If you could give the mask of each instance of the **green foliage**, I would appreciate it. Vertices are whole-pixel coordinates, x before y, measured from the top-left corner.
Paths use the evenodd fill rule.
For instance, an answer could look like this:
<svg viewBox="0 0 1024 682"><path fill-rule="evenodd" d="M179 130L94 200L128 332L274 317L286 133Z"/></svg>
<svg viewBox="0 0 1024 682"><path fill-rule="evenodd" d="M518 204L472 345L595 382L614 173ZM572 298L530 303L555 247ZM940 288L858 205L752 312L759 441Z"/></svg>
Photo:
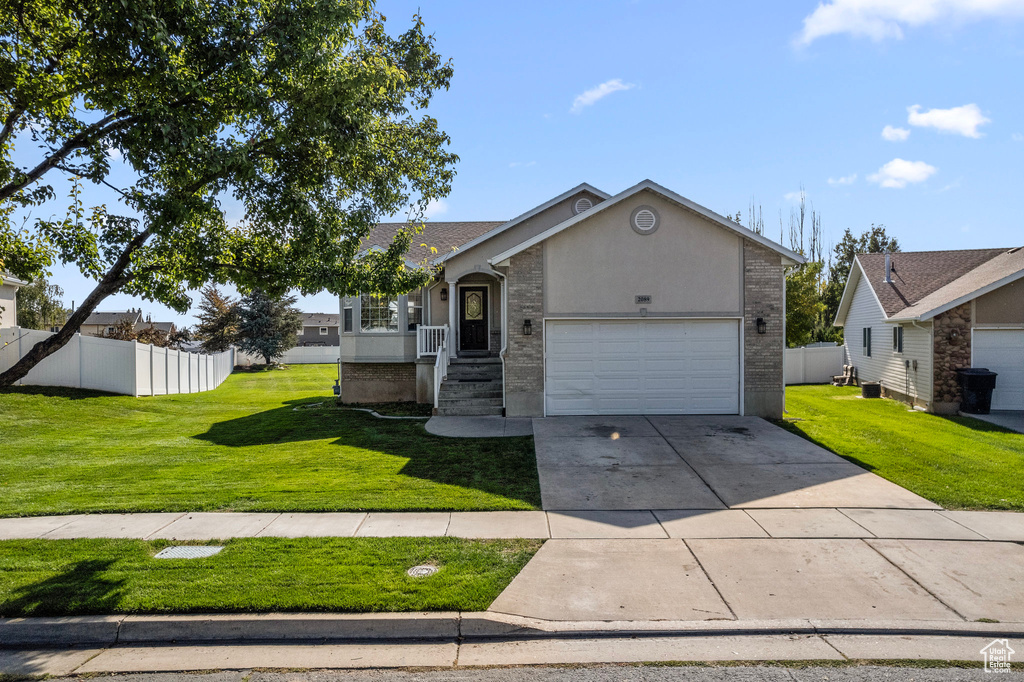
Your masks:
<svg viewBox="0 0 1024 682"><path fill-rule="evenodd" d="M104 332L100 335L104 338L127 341L137 341L144 344L175 349L180 349L182 345L191 340L191 335L187 327L179 331L172 323L168 331L156 327L151 323L141 323L137 325L128 319L122 319L110 330Z"/></svg>
<svg viewBox="0 0 1024 682"><path fill-rule="evenodd" d="M794 268L787 274L786 287L786 344L791 347L805 345L811 342L815 327L825 307L821 300L823 262L810 262Z"/></svg>
<svg viewBox="0 0 1024 682"><path fill-rule="evenodd" d="M293 306L297 299L293 296L270 296L258 288L242 298L235 307L238 323L238 344L240 349L250 354L263 356L268 365L298 343L297 333L302 329L302 314Z"/></svg>
<svg viewBox="0 0 1024 682"><path fill-rule="evenodd" d="M45 277L41 276L26 286L21 287L17 293L17 324L21 327L48 331L50 327L64 325L68 312L61 300L64 294L61 288L48 282Z"/></svg>
<svg viewBox="0 0 1024 682"><path fill-rule="evenodd" d="M214 284L208 284L201 292L201 300L197 317L199 321L195 333L195 338L201 341L203 351L213 353L225 351L238 341L238 318L234 300L220 291Z"/></svg>
<svg viewBox="0 0 1024 682"><path fill-rule="evenodd" d="M106 296L119 291L185 311L191 303L187 291L211 282L232 283L245 292L261 287L273 296L295 288L305 294L326 290L340 296L365 290L398 295L428 281L427 267L408 268L403 259L428 201L448 194L457 157L446 149L450 139L424 111L435 93L448 87L453 67L439 56L418 15L407 31L392 37L370 0L207 0L203 2L60 0L0 0L0 268L31 279L55 261L74 265L99 283L68 323L76 327ZM387 249L361 255L360 241L381 217L409 211L411 224ZM54 198L58 182L71 182L70 208L64 220L37 218L22 229L14 227L19 214ZM85 184L110 186L119 193L121 207L84 207L81 194ZM136 178L126 186L114 186L111 158L121 159ZM244 220L230 218L241 208Z"/></svg>
<svg viewBox="0 0 1024 682"><path fill-rule="evenodd" d="M824 306L817 329L815 340L842 340L841 330L832 326L837 313L855 255L862 253L870 253L899 252L900 248L898 241L886 233L885 226L872 224L870 229L855 237L849 229L845 230L843 236L833 249L826 283L823 288L822 299Z"/></svg>

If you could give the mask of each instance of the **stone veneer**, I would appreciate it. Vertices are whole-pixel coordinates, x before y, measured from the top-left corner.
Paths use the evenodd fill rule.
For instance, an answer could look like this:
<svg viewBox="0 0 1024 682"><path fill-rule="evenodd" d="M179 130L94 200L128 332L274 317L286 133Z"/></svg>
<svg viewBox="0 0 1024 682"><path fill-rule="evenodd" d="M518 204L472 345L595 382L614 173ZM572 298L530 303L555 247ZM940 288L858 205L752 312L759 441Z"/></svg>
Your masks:
<svg viewBox="0 0 1024 682"><path fill-rule="evenodd" d="M745 414L777 419L782 418L784 407L783 353L785 345L784 330L784 302L783 298L784 272L780 254L751 241L744 240L743 252L744 276L744 410ZM758 334L756 321L759 316L767 322L766 334Z"/></svg>
<svg viewBox="0 0 1024 682"><path fill-rule="evenodd" d="M342 363L341 372L341 392L340 401L347 404L358 403L415 401L417 397L416 383L417 375L415 363Z"/></svg>
<svg viewBox="0 0 1024 682"><path fill-rule="evenodd" d="M504 386L505 390L506 416L542 416L544 408L544 379L543 296L543 244L537 244L511 258L507 279L508 323ZM527 336L522 333L525 319L531 319L532 334Z"/></svg>
<svg viewBox="0 0 1024 682"><path fill-rule="evenodd" d="M956 368L971 367L971 303L966 303L936 316L933 320L933 382L932 411L941 414L955 414L959 409L961 394Z"/></svg>

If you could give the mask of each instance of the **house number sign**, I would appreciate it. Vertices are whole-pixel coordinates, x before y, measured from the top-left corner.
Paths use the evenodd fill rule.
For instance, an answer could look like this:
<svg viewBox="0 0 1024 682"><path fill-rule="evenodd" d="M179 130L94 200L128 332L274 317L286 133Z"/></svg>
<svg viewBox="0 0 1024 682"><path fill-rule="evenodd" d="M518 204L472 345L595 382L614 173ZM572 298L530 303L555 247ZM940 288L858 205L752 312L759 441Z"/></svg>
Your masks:
<svg viewBox="0 0 1024 682"><path fill-rule="evenodd" d="M635 295L635 304L652 304L652 295Z"/></svg>

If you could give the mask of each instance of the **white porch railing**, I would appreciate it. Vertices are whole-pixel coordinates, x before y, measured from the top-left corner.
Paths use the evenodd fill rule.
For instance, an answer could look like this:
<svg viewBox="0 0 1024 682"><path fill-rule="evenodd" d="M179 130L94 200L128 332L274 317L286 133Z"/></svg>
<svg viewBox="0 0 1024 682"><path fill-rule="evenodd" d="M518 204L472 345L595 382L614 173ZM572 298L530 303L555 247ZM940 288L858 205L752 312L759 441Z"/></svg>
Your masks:
<svg viewBox="0 0 1024 682"><path fill-rule="evenodd" d="M434 397L434 408L438 408L439 395L442 382L447 378L447 371L449 364L449 341L447 333L447 326L445 326L440 343L437 349L434 370L434 379L433 383Z"/></svg>
<svg viewBox="0 0 1024 682"><path fill-rule="evenodd" d="M426 356L437 355L441 346L447 338L448 326L431 326L417 325L417 359Z"/></svg>

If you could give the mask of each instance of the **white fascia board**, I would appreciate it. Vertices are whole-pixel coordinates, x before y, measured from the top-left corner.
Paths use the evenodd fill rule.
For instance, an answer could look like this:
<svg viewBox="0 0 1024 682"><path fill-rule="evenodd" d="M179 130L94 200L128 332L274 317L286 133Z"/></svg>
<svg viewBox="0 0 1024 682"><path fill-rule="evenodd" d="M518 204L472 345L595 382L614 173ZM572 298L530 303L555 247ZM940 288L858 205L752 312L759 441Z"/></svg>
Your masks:
<svg viewBox="0 0 1024 682"><path fill-rule="evenodd" d="M1021 270L982 287L974 291L935 308L916 315L904 317L894 316L890 321L897 322L928 321L940 314L1020 279L1024 278L1024 270Z"/></svg>
<svg viewBox="0 0 1024 682"><path fill-rule="evenodd" d="M27 286L29 282L22 280L6 274L0 274L0 284L6 285L10 285L21 288L19 287Z"/></svg>
<svg viewBox="0 0 1024 682"><path fill-rule="evenodd" d="M861 280L865 281L884 319L889 319L873 287L859 262L859 256L855 254L847 281L842 295L833 326L838 327L844 327L846 318L858 285Z"/></svg>
<svg viewBox="0 0 1024 682"><path fill-rule="evenodd" d="M493 229L459 247L457 251L451 251L442 256L437 257L432 261L432 265L440 265L450 258L464 252L529 219L568 198L582 191L588 191L605 200L612 196L584 182L569 190Z"/></svg>
<svg viewBox="0 0 1024 682"><path fill-rule="evenodd" d="M645 180L604 201L586 212L579 214L492 258L488 262L494 264L505 260L592 216L613 206L644 190L650 190L677 204L694 212L725 228L734 232L745 238L765 246L782 255L789 265L803 264L807 261L804 257L694 202L650 180Z"/></svg>

